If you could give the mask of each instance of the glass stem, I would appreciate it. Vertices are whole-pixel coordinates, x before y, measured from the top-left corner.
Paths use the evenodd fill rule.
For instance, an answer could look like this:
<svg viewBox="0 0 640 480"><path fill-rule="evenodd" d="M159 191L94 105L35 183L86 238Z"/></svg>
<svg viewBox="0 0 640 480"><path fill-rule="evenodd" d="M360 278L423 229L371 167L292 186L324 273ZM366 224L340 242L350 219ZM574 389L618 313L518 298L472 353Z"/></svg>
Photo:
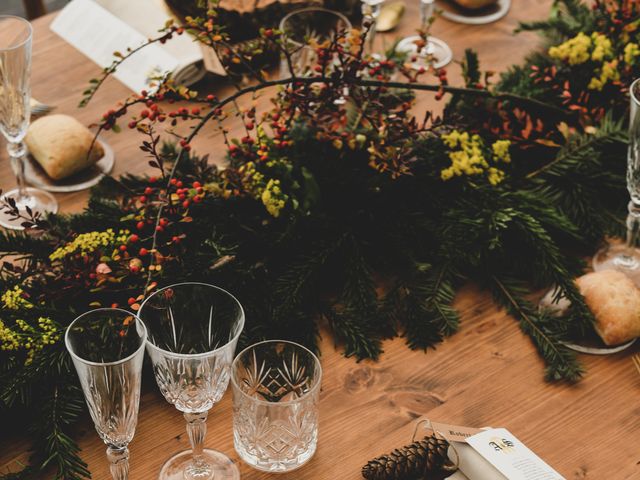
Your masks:
<svg viewBox="0 0 640 480"><path fill-rule="evenodd" d="M207 463L203 454L203 450L204 442L207 430L206 419L207 421L208 411L197 413L184 413L184 417L187 422L187 431L190 443L192 448L193 460L192 464L185 473L185 478L202 478L206 472L210 472L211 468Z"/></svg>
<svg viewBox="0 0 640 480"><path fill-rule="evenodd" d="M628 257L633 257L633 252L638 245L638 241L640 238L640 205L630 201L628 205L627 228L627 234L626 245L629 253Z"/></svg>
<svg viewBox="0 0 640 480"><path fill-rule="evenodd" d="M127 447L117 448L109 446L107 449L107 457L110 463L110 470L113 480L128 480L129 468L129 451Z"/></svg>
<svg viewBox="0 0 640 480"><path fill-rule="evenodd" d="M368 29L367 36L365 40L366 44L366 51L370 54L374 54L374 43L375 39L377 18L380 12L380 6L371 4L367 0L363 0L362 6L363 22L363 28Z"/></svg>
<svg viewBox="0 0 640 480"><path fill-rule="evenodd" d="M26 196L25 185L25 170L24 157L27 153L24 143L20 142L10 143L6 146L11 159L11 163L17 182L19 200Z"/></svg>

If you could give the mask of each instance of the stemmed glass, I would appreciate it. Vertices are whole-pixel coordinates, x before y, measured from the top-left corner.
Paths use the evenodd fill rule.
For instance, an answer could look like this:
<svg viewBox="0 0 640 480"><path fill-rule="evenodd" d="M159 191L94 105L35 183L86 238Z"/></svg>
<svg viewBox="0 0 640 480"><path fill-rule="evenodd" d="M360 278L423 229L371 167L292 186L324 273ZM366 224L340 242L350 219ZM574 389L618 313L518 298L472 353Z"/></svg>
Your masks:
<svg viewBox="0 0 640 480"><path fill-rule="evenodd" d="M230 368L239 336L244 326L244 313L241 305L230 293L218 287L202 283L180 283L160 289L146 299L141 306L138 314L148 330L147 350L151 359L157 383L166 400L182 412L187 422L187 431L192 449L175 454L163 466L159 476L159 480L236 480L240 478L237 466L223 453L203 448L208 411L220 400L227 388L230 377Z"/></svg>
<svg viewBox="0 0 640 480"><path fill-rule="evenodd" d="M608 245L596 253L593 259L592 266L595 271L614 269L621 271L630 277L640 287L640 251L637 247L640 239L640 79L636 79L630 87L630 115L629 144L627 162L627 186L630 196L630 201L628 205L627 228L626 242Z"/></svg>
<svg viewBox="0 0 640 480"><path fill-rule="evenodd" d="M374 45L376 30L376 23L381 11L382 5L385 0L362 0L363 27L369 29L365 40L368 54L374 54Z"/></svg>
<svg viewBox="0 0 640 480"><path fill-rule="evenodd" d="M397 46L398 51L407 52L412 59L413 69L426 68L432 65L435 68L441 68L450 63L453 57L450 47L443 41L429 35L426 39L426 43L420 35L415 35L402 39ZM435 12L435 0L419 0L420 4L421 32L428 32L430 27L431 20Z"/></svg>
<svg viewBox="0 0 640 480"><path fill-rule="evenodd" d="M98 433L107 446L107 457L110 463L111 476L115 480L128 480L129 456L128 445L133 439L137 422L139 405L142 367L143 363L146 337L145 327L135 315L124 310L104 308L87 312L74 320L68 328L65 335L65 343L75 365L90 413Z"/></svg>
<svg viewBox="0 0 640 480"><path fill-rule="evenodd" d="M19 213L28 212L56 213L58 203L50 193L30 187L25 187L24 166L26 151L23 140L27 132L30 120L30 84L31 62L32 28L29 22L21 18L8 15L0 15L0 130L8 142L7 148L17 180L17 188L4 194L4 200L14 201ZM0 225L14 229L22 229L23 219L17 218L9 212L1 211L0 216Z"/></svg>

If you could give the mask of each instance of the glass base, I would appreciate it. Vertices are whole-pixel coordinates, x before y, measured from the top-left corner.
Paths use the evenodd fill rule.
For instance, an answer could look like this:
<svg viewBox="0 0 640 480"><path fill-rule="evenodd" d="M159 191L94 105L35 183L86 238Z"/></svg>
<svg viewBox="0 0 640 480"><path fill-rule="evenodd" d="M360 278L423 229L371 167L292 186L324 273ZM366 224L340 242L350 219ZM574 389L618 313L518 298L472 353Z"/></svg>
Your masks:
<svg viewBox="0 0 640 480"><path fill-rule="evenodd" d="M624 244L611 244L598 251L593 258L592 265L594 271L600 271L610 269L621 271L633 280L636 285L640 288L640 249L630 249Z"/></svg>
<svg viewBox="0 0 640 480"><path fill-rule="evenodd" d="M240 474L238 468L232 460L222 453L214 450L206 449L202 451L205 459L211 468L211 472L193 475L185 474L185 470L192 464L192 451L189 450L178 453L168 460L163 466L159 475L159 480L240 480Z"/></svg>
<svg viewBox="0 0 640 480"><path fill-rule="evenodd" d="M3 199L12 198L16 199L16 205L20 211L26 215L26 207L29 207L34 213L39 212L43 214L52 213L56 213L58 209L58 204L54 196L47 192L34 188L28 187L24 189L25 196L20 197L18 189L11 190L3 195ZM17 230L22 230L25 228L21 225L26 221L22 218L14 219L7 213L1 210L0 215L0 225L6 228Z"/></svg>
<svg viewBox="0 0 640 480"><path fill-rule="evenodd" d="M416 56L416 60L412 62L413 68L417 69L421 68L426 68L431 64L437 69L443 67L451 62L453 55L449 46L443 41L437 38L431 36L427 37L428 41L426 46L423 49L427 55L428 55L434 60L431 62L425 56L418 52L418 48L416 42L421 40L420 36L416 35L402 39L396 47L398 51L407 53L409 57Z"/></svg>

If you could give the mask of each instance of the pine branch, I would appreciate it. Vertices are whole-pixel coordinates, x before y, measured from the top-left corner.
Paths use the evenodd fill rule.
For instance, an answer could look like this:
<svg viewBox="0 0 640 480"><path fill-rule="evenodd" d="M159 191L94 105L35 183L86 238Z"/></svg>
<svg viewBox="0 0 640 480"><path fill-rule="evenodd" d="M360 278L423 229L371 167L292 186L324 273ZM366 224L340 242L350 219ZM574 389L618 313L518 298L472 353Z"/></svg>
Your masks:
<svg viewBox="0 0 640 480"><path fill-rule="evenodd" d="M584 370L578 362L575 354L562 344L561 329L554 325L565 321L561 319L554 319L547 314L538 312L535 307L522 298L527 292L519 282L503 277L491 276L493 295L497 302L506 308L510 315L517 319L523 332L530 336L536 348L546 363L546 379L555 381L562 380L573 382L577 381L582 377Z"/></svg>
<svg viewBox="0 0 640 480"><path fill-rule="evenodd" d="M381 343L379 339L371 336L363 327L357 313L350 310L344 310L339 312L332 308L323 310L323 315L328 321L333 330L334 335L338 341L343 343L346 357L355 356L358 361L368 358L377 360L383 351Z"/></svg>

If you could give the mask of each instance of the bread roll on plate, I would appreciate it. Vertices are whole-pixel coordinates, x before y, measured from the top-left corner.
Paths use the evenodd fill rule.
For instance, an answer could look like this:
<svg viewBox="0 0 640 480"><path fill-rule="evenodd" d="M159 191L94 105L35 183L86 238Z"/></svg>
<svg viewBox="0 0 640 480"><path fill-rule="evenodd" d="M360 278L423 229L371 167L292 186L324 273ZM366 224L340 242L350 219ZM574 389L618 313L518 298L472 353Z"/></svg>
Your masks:
<svg viewBox="0 0 640 480"><path fill-rule="evenodd" d="M89 153L94 136L92 132L73 117L59 114L40 117L32 123L25 138L25 142L31 154L41 166L48 176L54 180L61 180L90 167L103 157L104 151L100 143L96 142Z"/></svg>
<svg viewBox="0 0 640 480"><path fill-rule="evenodd" d="M635 285L633 281L623 273L616 270L604 270L586 274L576 279L576 283L585 299L588 306L594 314L596 320L595 329L605 344L609 346L619 345L640 336L640 291Z"/></svg>

